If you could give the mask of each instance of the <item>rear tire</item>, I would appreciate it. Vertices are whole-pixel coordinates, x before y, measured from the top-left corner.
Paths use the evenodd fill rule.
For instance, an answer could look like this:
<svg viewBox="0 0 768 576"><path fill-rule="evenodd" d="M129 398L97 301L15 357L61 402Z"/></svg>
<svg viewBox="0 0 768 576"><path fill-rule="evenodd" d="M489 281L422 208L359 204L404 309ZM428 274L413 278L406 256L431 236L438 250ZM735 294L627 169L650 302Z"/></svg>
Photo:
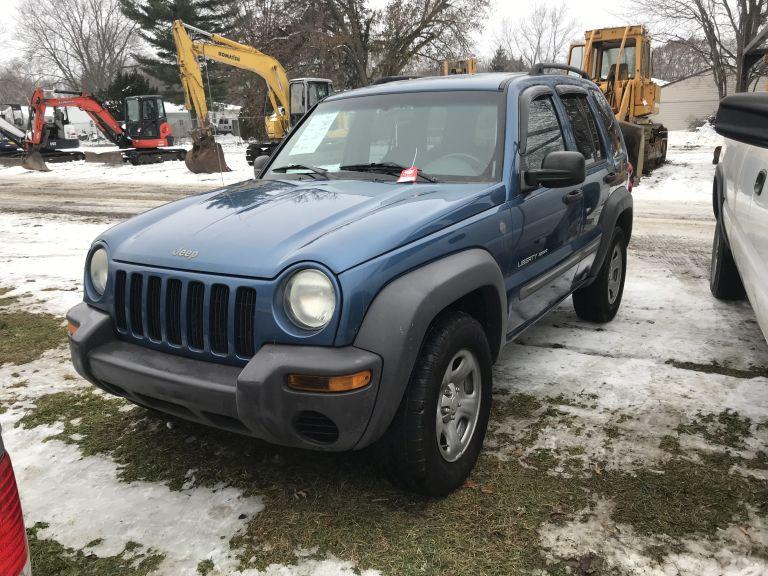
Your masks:
<svg viewBox="0 0 768 576"><path fill-rule="evenodd" d="M438 318L429 329L417 359L408 385L395 418L379 446L381 459L385 472L394 484L429 496L444 497L462 485L471 473L481 450L490 414L492 388L491 351L483 329L476 319L463 312L454 312Z"/></svg>
<svg viewBox="0 0 768 576"><path fill-rule="evenodd" d="M611 321L615 316L621 304L626 274L626 243L624 231L619 227L615 227L613 233L610 245L604 261L597 276L593 282L587 286L574 291L572 298L575 311L578 317L589 322L605 323Z"/></svg>
<svg viewBox="0 0 768 576"><path fill-rule="evenodd" d="M710 272L710 291L717 299L732 300L743 298L745 294L744 288L730 248L727 243L722 228L722 223L719 218L716 224L713 242Z"/></svg>

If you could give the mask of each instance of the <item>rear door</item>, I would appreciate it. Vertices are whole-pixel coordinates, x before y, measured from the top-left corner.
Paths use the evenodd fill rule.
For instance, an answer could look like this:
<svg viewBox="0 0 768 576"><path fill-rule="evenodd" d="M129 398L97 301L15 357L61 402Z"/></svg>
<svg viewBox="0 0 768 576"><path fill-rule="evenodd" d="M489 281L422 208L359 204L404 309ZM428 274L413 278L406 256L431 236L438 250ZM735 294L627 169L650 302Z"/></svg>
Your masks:
<svg viewBox="0 0 768 576"><path fill-rule="evenodd" d="M569 126L569 149L579 151L585 157L586 169L586 179L582 186L583 197L581 218L582 226L579 237L574 247L582 256L576 275L577 282L587 275L600 243L601 232L598 226L599 216L610 192L610 185L618 181L612 150L605 142L594 102L591 102L586 90L573 86L563 86L558 88Z"/></svg>
<svg viewBox="0 0 768 576"><path fill-rule="evenodd" d="M583 214L581 185L561 188L527 187L521 180L519 196L513 200L512 211L519 211L517 219L523 222L522 233L514 249L510 280L513 285L508 292L514 294L516 287L519 296L511 298L509 324L511 331L526 324L569 294L579 262L574 259L574 244L582 234ZM519 163L521 176L527 169L540 169L544 158L549 152L567 149L568 143L563 126L564 118L555 92L545 85L526 89L519 98L520 124L519 132L520 144Z"/></svg>

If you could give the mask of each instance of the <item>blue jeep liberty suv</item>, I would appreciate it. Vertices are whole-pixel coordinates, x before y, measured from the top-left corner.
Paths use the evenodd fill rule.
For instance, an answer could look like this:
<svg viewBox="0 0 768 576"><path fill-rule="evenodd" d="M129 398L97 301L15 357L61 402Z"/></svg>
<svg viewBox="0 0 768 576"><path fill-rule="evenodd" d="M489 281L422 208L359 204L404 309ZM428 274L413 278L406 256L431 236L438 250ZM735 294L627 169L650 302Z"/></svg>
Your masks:
<svg viewBox="0 0 768 576"><path fill-rule="evenodd" d="M94 241L86 260L84 301L68 312L71 356L78 373L103 390L172 415L287 446L333 451L356 450L375 444L386 472L400 486L431 495L446 495L467 479L481 450L491 408L492 366L503 347L571 294L578 317L595 323L611 321L620 305L626 269L626 247L632 231L631 169L616 119L596 86L578 75L543 73L556 65L538 65L530 73L437 77L385 83L330 96L304 117L270 158L260 156L255 163L256 178L161 206L111 228ZM403 177L404 168L418 167L415 182Z"/></svg>

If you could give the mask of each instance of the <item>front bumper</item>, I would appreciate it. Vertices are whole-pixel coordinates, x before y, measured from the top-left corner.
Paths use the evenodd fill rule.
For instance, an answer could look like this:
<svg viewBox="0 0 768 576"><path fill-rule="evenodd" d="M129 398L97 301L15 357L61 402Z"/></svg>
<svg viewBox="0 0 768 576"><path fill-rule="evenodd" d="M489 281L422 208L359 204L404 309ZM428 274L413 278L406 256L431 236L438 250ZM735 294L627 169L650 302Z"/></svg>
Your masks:
<svg viewBox="0 0 768 576"><path fill-rule="evenodd" d="M276 444L313 449L341 451L356 448L371 418L381 378L382 360L376 354L350 346L342 348L267 344L263 346L243 368L188 358L154 350L117 339L109 314L82 303L69 310L66 318L79 327L69 339L72 361L77 372L103 390L141 405L159 410L185 419L263 439ZM372 382L364 388L350 392L331 394L299 392L287 388L285 383L287 374L342 375L367 370L372 371Z"/></svg>

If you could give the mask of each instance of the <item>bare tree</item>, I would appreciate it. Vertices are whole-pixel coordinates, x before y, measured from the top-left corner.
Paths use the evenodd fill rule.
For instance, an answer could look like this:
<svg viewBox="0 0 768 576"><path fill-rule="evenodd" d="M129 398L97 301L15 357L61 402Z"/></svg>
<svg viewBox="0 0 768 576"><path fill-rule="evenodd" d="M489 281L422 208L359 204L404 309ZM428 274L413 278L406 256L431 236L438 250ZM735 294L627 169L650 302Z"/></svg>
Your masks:
<svg viewBox="0 0 768 576"><path fill-rule="evenodd" d="M27 104L33 91L37 86L46 84L50 82L50 78L42 74L40 74L23 59L17 58L0 65L0 104Z"/></svg>
<svg viewBox="0 0 768 576"><path fill-rule="evenodd" d="M373 78L400 74L405 70L415 66L421 66L427 61L436 62L442 59L469 55L471 47L471 36L480 26L488 5L488 0L391 0L380 10L373 10L365 0L310 0L311 6L306 18L307 42L315 44L321 52L327 55L326 62L337 66L342 85L352 87L367 85Z"/></svg>
<svg viewBox="0 0 768 576"><path fill-rule="evenodd" d="M742 64L744 49L766 23L768 15L768 0L638 0L637 6L639 13L646 16L651 15L658 38L685 43L694 50L700 50L711 67L721 98L727 94L729 75L737 78L736 92L745 91L754 81L760 70L754 70L749 74L742 74ZM703 43L703 51L698 43Z"/></svg>
<svg viewBox="0 0 768 576"><path fill-rule="evenodd" d="M670 40L655 48L653 54L653 72L655 77L667 81L675 81L698 73L710 67L708 61L707 53L708 49L706 42L701 39L691 38L683 42L676 40Z"/></svg>
<svg viewBox="0 0 768 576"><path fill-rule="evenodd" d="M497 41L510 54L518 53L525 66L529 67L538 62L555 62L563 59L570 44L578 36L579 28L577 22L570 16L567 5L563 4L550 6L543 4L537 5L530 14L522 19L503 19Z"/></svg>
<svg viewBox="0 0 768 576"><path fill-rule="evenodd" d="M72 89L83 89L100 94L107 88L114 77L126 64L135 42L134 31L135 24L122 15L117 0L38 0L34 2L20 4L18 20L24 24L19 27L18 36L23 46L25 56Z"/></svg>

